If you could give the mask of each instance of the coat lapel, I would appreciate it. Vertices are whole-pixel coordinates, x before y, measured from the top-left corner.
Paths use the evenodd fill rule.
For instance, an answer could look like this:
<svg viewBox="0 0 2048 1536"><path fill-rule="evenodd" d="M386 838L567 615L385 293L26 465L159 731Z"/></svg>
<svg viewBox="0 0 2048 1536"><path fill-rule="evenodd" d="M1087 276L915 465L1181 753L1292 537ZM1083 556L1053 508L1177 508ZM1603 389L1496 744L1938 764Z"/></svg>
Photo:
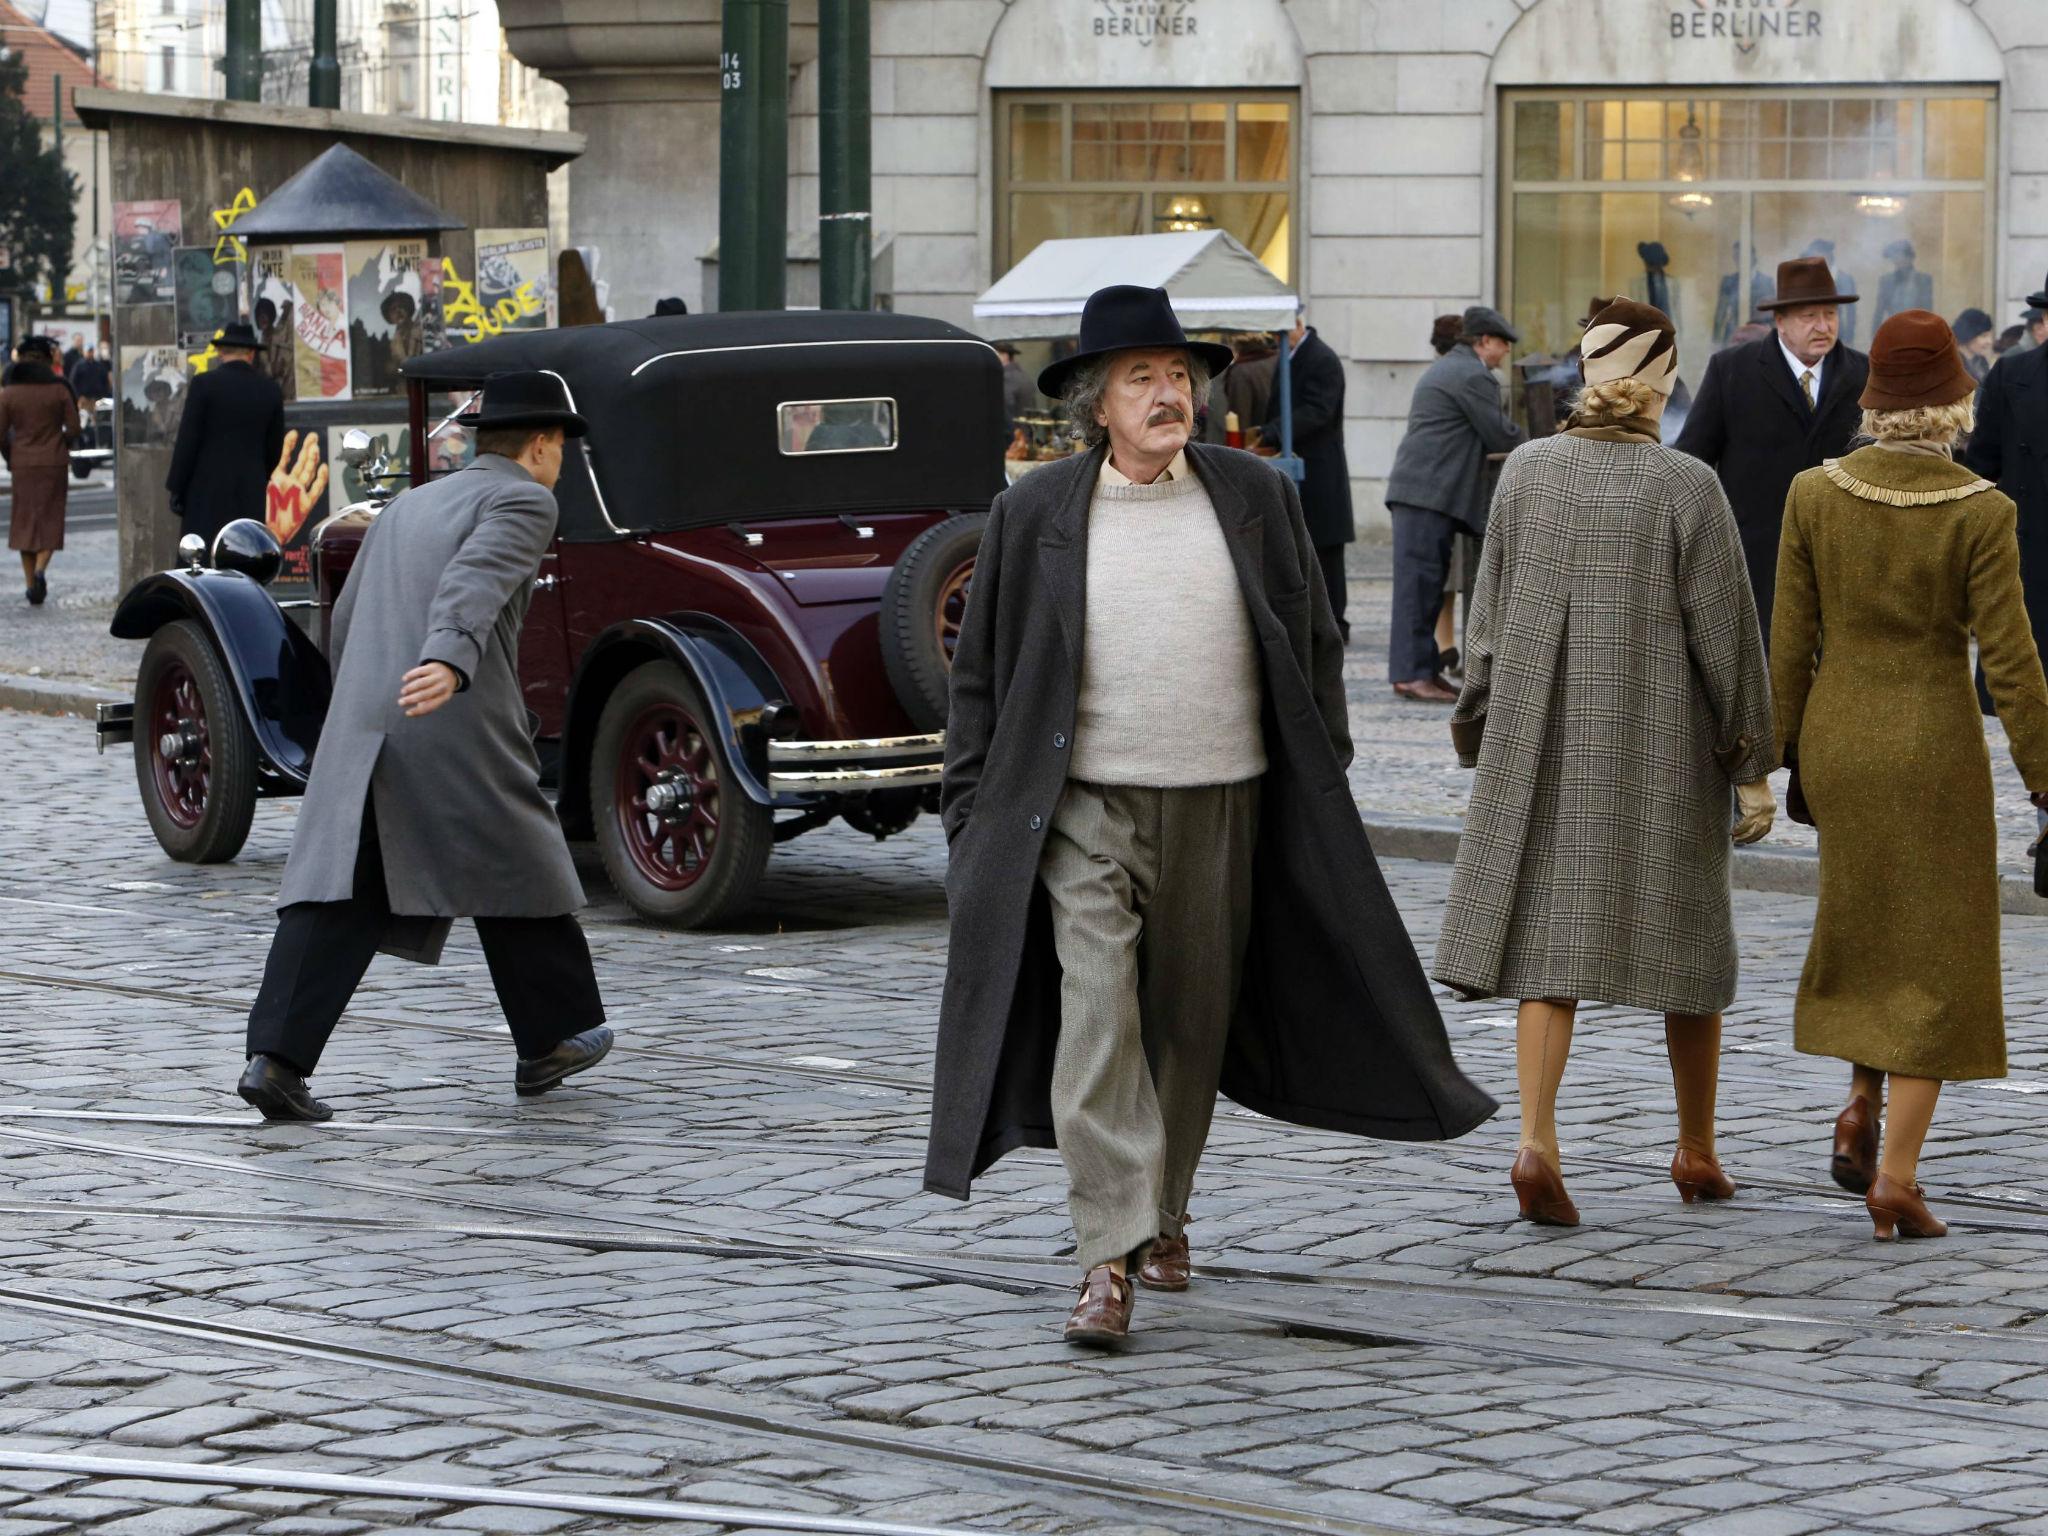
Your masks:
<svg viewBox="0 0 2048 1536"><path fill-rule="evenodd" d="M1190 441L1186 449L1189 463L1208 495L1235 565L1244 599L1253 612L1268 604L1264 578L1263 514L1242 495L1213 460L1211 447Z"/></svg>
<svg viewBox="0 0 2048 1536"><path fill-rule="evenodd" d="M1085 611L1088 511L1107 450L1106 444L1070 461L1072 478L1061 501L1040 536L1039 559L1047 596L1055 609L1066 644L1074 675L1078 679Z"/></svg>
<svg viewBox="0 0 2048 1536"><path fill-rule="evenodd" d="M1807 405L1803 391L1789 368L1778 340L1773 336L1762 339L1760 357L1766 384L1794 413L1804 427L1811 428L1817 414Z"/></svg>
<svg viewBox="0 0 2048 1536"><path fill-rule="evenodd" d="M1854 387L1860 395L1862 381L1852 378L1849 363L1849 350L1838 342L1823 361L1823 387L1809 427L1815 427L1825 420L1846 391Z"/></svg>

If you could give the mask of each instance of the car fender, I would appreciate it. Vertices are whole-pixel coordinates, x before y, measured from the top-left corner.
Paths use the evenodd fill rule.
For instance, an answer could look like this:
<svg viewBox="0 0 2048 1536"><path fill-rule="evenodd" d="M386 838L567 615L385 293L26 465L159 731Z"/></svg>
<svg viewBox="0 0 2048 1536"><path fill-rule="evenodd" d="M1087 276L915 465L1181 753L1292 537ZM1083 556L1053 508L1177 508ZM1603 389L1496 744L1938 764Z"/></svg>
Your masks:
<svg viewBox="0 0 2048 1536"><path fill-rule="evenodd" d="M143 579L123 597L109 628L116 638L145 640L166 624L188 618L198 623L224 661L267 772L302 790L310 774L313 752L332 692L328 661L263 586L238 571L170 570Z"/></svg>
<svg viewBox="0 0 2048 1536"><path fill-rule="evenodd" d="M771 706L787 698L771 668L749 642L725 622L699 613L680 613L625 621L605 631L585 651L570 689L564 727L558 812L570 835L587 835L591 829L588 756L606 700L624 675L650 660L665 660L684 668L700 691L712 717L708 724L719 731L740 788L756 803L773 804L766 773L766 720Z"/></svg>

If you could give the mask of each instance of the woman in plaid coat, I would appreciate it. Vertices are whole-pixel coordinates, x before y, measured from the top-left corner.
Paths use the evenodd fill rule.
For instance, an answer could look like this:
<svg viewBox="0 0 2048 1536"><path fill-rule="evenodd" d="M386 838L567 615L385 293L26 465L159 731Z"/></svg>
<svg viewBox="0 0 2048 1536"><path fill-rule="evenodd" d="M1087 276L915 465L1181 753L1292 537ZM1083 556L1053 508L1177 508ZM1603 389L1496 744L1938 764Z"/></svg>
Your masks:
<svg viewBox="0 0 2048 1536"><path fill-rule="evenodd" d="M1768 832L1775 811L1766 781L1777 752L1766 662L1735 521L1712 470L1659 443L1659 419L1676 377L1675 334L1660 310L1615 299L1588 322L1580 363L1587 383L1565 433L1520 447L1506 462L1494 502L1469 624L1468 671L1452 728L1462 764L1478 768L1432 974L1466 996L1517 998L1522 1133L1512 1177L1525 1219L1567 1226L1578 1222L1560 1175L1554 1111L1579 1000L1663 1011L1680 1123L1672 1176L1684 1200L1728 1198L1734 1190L1713 1156L1720 1012L1734 997L1738 970L1729 893L1731 790L1741 805L1733 841L1751 842Z"/></svg>

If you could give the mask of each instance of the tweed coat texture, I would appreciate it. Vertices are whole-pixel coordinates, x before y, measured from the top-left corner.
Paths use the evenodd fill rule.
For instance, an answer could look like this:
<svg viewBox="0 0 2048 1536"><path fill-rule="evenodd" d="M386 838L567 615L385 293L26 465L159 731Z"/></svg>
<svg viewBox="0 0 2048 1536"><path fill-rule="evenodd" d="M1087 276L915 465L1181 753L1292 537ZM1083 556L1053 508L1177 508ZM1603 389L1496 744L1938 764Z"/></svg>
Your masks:
<svg viewBox="0 0 2048 1536"><path fill-rule="evenodd" d="M24 362L15 367L10 382L0 389L0 454L11 468L9 548L16 551L62 550L69 485L69 446L80 434L76 401L70 388L44 365Z"/></svg>
<svg viewBox="0 0 2048 1536"><path fill-rule="evenodd" d="M1593 440L1568 433L1530 443L1508 457L1496 495L1468 625L1468 669L1453 728L1485 716L1474 783L1432 975L1466 995L1593 1000L1660 1011L1717 1012L1734 998L1738 973L1729 888L1733 784L1763 779L1777 762L1766 664L1734 519L1712 471L1655 441Z"/></svg>
<svg viewBox="0 0 2048 1536"><path fill-rule="evenodd" d="M1458 343L1426 369L1414 388L1404 436L1399 444L1385 492L1386 502L1441 512L1478 534L1484 530L1487 515L1486 460L1488 454L1509 452L1522 441L1522 431L1506 416L1498 381L1469 343Z"/></svg>
<svg viewBox="0 0 2048 1536"><path fill-rule="evenodd" d="M372 794L391 910L399 919L432 919L403 925L387 947L410 958L432 959L455 916L550 917L576 911L585 899L559 823L543 792L517 672L518 643L538 563L553 537L558 513L554 497L513 460L482 454L466 469L398 495L373 522L337 603L333 626L334 691L297 824L278 906L351 896L365 800ZM467 686L432 714L407 718L396 702L404 672L427 661L445 661L467 679Z"/></svg>
<svg viewBox="0 0 2048 1536"><path fill-rule="evenodd" d="M1376 862L1344 772L1351 755L1338 634L1293 484L1256 455L1190 442L1185 452L1221 523L1258 647L1266 760L1253 877L1253 918L1219 1088L1258 1113L1323 1128L1404 1141L1454 1138L1486 1119L1496 1104L1459 1071L1421 966ZM949 956L937 1040L926 1188L965 1199L973 1178L1010 1149L1055 1146L1049 1089L1060 1022L1060 969L1038 868L1068 773L1085 617L1088 512L1104 449L1036 470L994 500L953 665L941 817L948 839ZM1160 572L1160 601L1171 601L1171 571Z"/></svg>
<svg viewBox="0 0 2048 1536"><path fill-rule="evenodd" d="M241 518L266 519L268 481L282 451L286 429L282 390L246 362L230 361L196 376L189 386L166 478L172 512L180 517L183 534L197 534L209 543L228 522Z"/></svg>
<svg viewBox="0 0 2048 1536"><path fill-rule="evenodd" d="M2037 650L2048 646L2048 348L2033 347L1999 358L1980 387L1976 402L1976 422L1962 455L1973 470L1997 483L1999 490L2016 502L2022 582ZM1987 692L1980 688L1980 706L1989 714L1994 708Z"/></svg>
<svg viewBox="0 0 2048 1536"><path fill-rule="evenodd" d="M1673 446L1715 467L1740 530L1751 589L1767 644L1771 633L1773 597L1781 525L1787 492L1794 476L1846 451L1861 421L1860 395L1868 379L1868 357L1840 342L1823 358L1820 399L1810 408L1774 331L1754 341L1712 355L1697 395Z"/></svg>
<svg viewBox="0 0 2048 1536"><path fill-rule="evenodd" d="M2030 791L2048 790L2048 691L2022 599L2015 504L1961 464L1872 446L1797 478L1788 497L1772 658L1780 742L1797 767L1820 841L1820 896L1795 1010L1795 1048L1891 1072L1950 1080L2005 1076L1996 826L1988 752L1970 669L1971 633L2015 763ZM1918 501L1890 505L1884 491Z"/></svg>

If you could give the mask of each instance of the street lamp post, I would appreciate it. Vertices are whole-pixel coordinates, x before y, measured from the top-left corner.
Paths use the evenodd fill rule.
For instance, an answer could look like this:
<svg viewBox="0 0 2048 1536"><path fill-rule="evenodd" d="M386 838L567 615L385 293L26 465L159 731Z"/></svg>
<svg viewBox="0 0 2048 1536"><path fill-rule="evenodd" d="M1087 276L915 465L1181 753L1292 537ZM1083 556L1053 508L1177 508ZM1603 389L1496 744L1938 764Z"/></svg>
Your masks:
<svg viewBox="0 0 2048 1536"><path fill-rule="evenodd" d="M226 96L231 101L256 102L261 100L262 73L260 0L226 0L226 28L224 65Z"/></svg>
<svg viewBox="0 0 2048 1536"><path fill-rule="evenodd" d="M820 168L820 307L824 309L867 309L873 307L872 279L869 0L820 0L819 18Z"/></svg>
<svg viewBox="0 0 2048 1536"><path fill-rule="evenodd" d="M340 67L338 61L338 0L313 0L313 48L309 74L309 106L325 108L338 108L340 104Z"/></svg>
<svg viewBox="0 0 2048 1536"><path fill-rule="evenodd" d="M721 113L720 163L719 310L782 309L785 299L787 168L788 0L723 0L720 69Z"/></svg>

